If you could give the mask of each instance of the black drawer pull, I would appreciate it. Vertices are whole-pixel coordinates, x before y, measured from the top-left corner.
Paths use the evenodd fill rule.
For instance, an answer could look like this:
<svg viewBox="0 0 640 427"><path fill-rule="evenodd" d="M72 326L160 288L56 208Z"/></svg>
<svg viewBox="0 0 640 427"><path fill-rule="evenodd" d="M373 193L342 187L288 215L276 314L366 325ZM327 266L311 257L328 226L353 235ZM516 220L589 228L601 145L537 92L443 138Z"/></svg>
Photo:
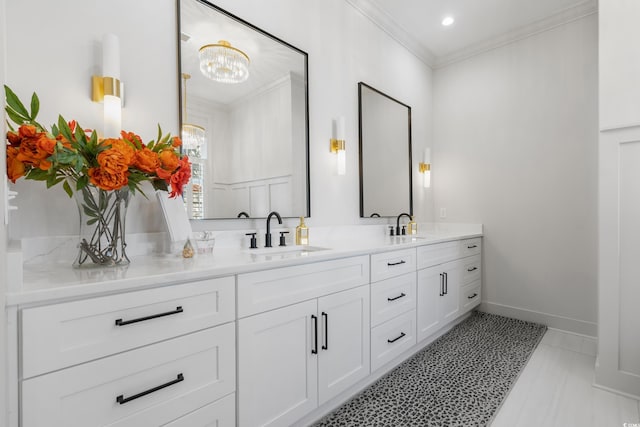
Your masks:
<svg viewBox="0 0 640 427"><path fill-rule="evenodd" d="M476 297L476 296L479 294L475 293L474 294L467 297L468 299L472 299Z"/></svg>
<svg viewBox="0 0 640 427"><path fill-rule="evenodd" d="M468 268L467 271L470 272L474 271L478 269L477 267L471 267L473 268Z"/></svg>
<svg viewBox="0 0 640 427"><path fill-rule="evenodd" d="M394 266L404 264L407 262L403 260L401 260L401 261L393 263L387 263L388 266Z"/></svg>
<svg viewBox="0 0 640 427"><path fill-rule="evenodd" d="M318 354L318 321L317 316L313 315L311 315L311 319L314 325L313 324L314 334L314 346L311 351L312 354Z"/></svg>
<svg viewBox="0 0 640 427"><path fill-rule="evenodd" d="M400 332L402 333L397 337L391 340L392 339L387 339L388 343L393 343L402 338L406 335L405 334L404 332Z"/></svg>
<svg viewBox="0 0 640 427"><path fill-rule="evenodd" d="M321 314L324 318L324 326L325 336L324 343L321 348L324 350L328 350L328 315L326 312L322 312L322 314Z"/></svg>
<svg viewBox="0 0 640 427"><path fill-rule="evenodd" d="M406 296L406 294L405 293L401 293L399 296L392 298L387 298L387 299L389 302L394 301Z"/></svg>
<svg viewBox="0 0 640 427"><path fill-rule="evenodd" d="M469 249L477 248L477 245L470 245L472 246L467 246L468 250Z"/></svg>
<svg viewBox="0 0 640 427"><path fill-rule="evenodd" d="M180 382L184 381L184 377L182 373L179 373L176 379L137 394L126 398L122 395L117 396L116 401L121 405L144 396L152 393Z"/></svg>
<svg viewBox="0 0 640 427"><path fill-rule="evenodd" d="M184 312L182 306L177 306L175 310L163 313L147 316L130 320L124 321L121 319L115 319L115 326L123 326L135 323L162 317L176 314Z"/></svg>

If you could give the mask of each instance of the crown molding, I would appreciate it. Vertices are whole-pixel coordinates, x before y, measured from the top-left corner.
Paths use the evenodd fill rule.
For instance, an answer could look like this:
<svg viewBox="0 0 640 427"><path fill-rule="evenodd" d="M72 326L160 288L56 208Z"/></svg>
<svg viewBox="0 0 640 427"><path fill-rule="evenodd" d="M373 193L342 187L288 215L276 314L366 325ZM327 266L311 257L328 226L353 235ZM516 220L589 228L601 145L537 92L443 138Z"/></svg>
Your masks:
<svg viewBox="0 0 640 427"><path fill-rule="evenodd" d="M403 29L387 14L369 0L346 0L351 6L376 25L405 48L428 66L433 68L436 62L435 55L423 44Z"/></svg>
<svg viewBox="0 0 640 427"><path fill-rule="evenodd" d="M466 59L479 54L501 47L566 24L596 13L598 9L597 0L587 0L579 4L561 11L548 17L517 28L502 35L473 44L450 54L441 56L436 59L434 66L435 69L441 68Z"/></svg>
<svg viewBox="0 0 640 427"><path fill-rule="evenodd" d="M471 57L515 42L552 29L598 12L598 0L586 0L572 7L560 11L546 18L531 23L495 37L473 44L449 54L436 57L424 44L403 29L387 14L369 0L346 0L349 4L430 67L436 69L444 67Z"/></svg>

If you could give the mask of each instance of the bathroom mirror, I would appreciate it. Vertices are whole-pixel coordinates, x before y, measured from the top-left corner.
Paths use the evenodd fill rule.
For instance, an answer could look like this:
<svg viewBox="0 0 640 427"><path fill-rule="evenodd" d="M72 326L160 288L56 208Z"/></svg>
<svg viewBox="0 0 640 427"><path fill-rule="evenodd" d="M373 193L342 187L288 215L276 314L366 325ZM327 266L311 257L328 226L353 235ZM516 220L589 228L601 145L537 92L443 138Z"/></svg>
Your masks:
<svg viewBox="0 0 640 427"><path fill-rule="evenodd" d="M310 216L308 157L308 101L307 70L308 54L208 2L201 0L178 0L181 120L183 132L183 148L192 162L192 180L184 192L190 219L223 219L243 217L265 217L272 211L277 211L284 217ZM237 83L221 82L205 76L200 66L199 51L204 45L223 44L219 41L227 41L233 49L225 50L248 60L248 79ZM214 62L226 56L215 53L205 61L205 71ZM193 125L200 134L192 137L185 136L185 124Z"/></svg>
<svg viewBox="0 0 640 427"><path fill-rule="evenodd" d="M411 161L411 107L360 81L358 85L359 99L359 149L360 171L360 217L394 217L403 212L413 215Z"/></svg>

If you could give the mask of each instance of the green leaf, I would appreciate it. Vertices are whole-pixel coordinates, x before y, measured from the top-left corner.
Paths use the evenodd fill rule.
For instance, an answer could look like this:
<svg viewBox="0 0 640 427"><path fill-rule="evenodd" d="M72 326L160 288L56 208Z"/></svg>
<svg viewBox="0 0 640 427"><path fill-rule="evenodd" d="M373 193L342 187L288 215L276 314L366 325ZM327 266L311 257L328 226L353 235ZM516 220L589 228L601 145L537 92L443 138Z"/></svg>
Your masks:
<svg viewBox="0 0 640 427"><path fill-rule="evenodd" d="M83 205L83 210L86 215L93 217L98 217L98 215L95 210L93 210L89 207L85 205Z"/></svg>
<svg viewBox="0 0 640 427"><path fill-rule="evenodd" d="M5 89L6 102L8 106L21 115L28 118L30 117L29 113L25 107L14 92L6 85L4 85Z"/></svg>
<svg viewBox="0 0 640 427"><path fill-rule="evenodd" d="M81 190L87 186L89 182L89 179L87 175L83 175L77 180L76 185L76 189L77 191Z"/></svg>
<svg viewBox="0 0 640 427"><path fill-rule="evenodd" d="M156 141L160 141L162 137L162 132L159 122L158 124L158 135L156 139Z"/></svg>
<svg viewBox="0 0 640 427"><path fill-rule="evenodd" d="M93 218L89 220L88 220L86 224L88 225L92 225L98 221L100 219L98 218Z"/></svg>
<svg viewBox="0 0 640 427"><path fill-rule="evenodd" d="M67 122L65 120L61 115L59 115L58 120L58 127L63 136L69 141L73 141L74 139L73 137L70 129Z"/></svg>
<svg viewBox="0 0 640 427"><path fill-rule="evenodd" d="M49 175L48 171L44 171L38 168L34 168L30 170L25 178L27 179L41 181L47 180Z"/></svg>
<svg viewBox="0 0 640 427"><path fill-rule="evenodd" d="M15 132L15 130L11 124L8 120L5 120L6 123L10 131Z"/></svg>
<svg viewBox="0 0 640 427"><path fill-rule="evenodd" d="M51 132L54 137L57 137L60 133L60 132L57 126L55 124L51 126L52 131Z"/></svg>
<svg viewBox="0 0 640 427"><path fill-rule="evenodd" d="M35 120L39 111L40 105L38 97L36 93L34 92L31 99L31 110L30 119Z"/></svg>
<svg viewBox="0 0 640 427"><path fill-rule="evenodd" d="M12 109L8 107L5 110L10 119L15 123L20 126L21 125L28 121L28 120L17 113Z"/></svg>
<svg viewBox="0 0 640 427"><path fill-rule="evenodd" d="M73 192L68 182L68 181L65 180L63 184L63 188L70 198L73 197Z"/></svg>

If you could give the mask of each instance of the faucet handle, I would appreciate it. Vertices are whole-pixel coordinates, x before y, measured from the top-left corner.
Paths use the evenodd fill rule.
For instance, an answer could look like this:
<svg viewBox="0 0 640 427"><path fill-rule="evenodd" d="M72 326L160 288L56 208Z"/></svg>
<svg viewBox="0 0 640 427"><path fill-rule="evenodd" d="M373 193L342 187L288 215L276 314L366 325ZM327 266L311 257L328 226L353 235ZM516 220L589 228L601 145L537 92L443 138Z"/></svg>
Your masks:
<svg viewBox="0 0 640 427"><path fill-rule="evenodd" d="M402 235L406 235L406 225L403 225L402 228L401 233Z"/></svg>
<svg viewBox="0 0 640 427"><path fill-rule="evenodd" d="M281 231L280 234L279 242L279 246L286 246L286 243L285 234L287 234L290 232L288 231Z"/></svg>
<svg viewBox="0 0 640 427"><path fill-rule="evenodd" d="M389 226L389 236L394 236L394 228L393 226Z"/></svg>
<svg viewBox="0 0 640 427"><path fill-rule="evenodd" d="M256 232L252 232L254 233L247 233L244 235L251 236L250 243L250 249L257 249L257 245Z"/></svg>

